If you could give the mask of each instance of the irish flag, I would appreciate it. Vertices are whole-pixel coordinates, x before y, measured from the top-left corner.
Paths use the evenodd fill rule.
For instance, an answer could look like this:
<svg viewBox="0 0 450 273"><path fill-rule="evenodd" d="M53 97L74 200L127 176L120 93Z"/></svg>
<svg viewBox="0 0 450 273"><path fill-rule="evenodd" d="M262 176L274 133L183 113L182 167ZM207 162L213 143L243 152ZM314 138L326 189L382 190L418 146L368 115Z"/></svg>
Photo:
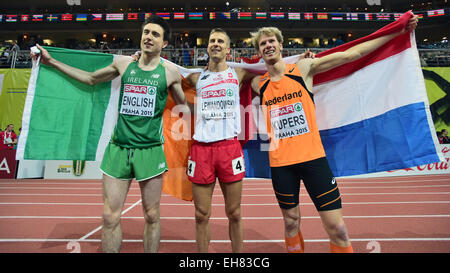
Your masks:
<svg viewBox="0 0 450 273"><path fill-rule="evenodd" d="M441 156L436 137L413 33L407 33L397 37L381 48L361 59L318 75L314 79L313 91L318 125L329 162L335 176L351 175L406 168L440 161ZM53 68L34 62L23 116L22 131L17 152L17 159L66 160L94 160L101 161L105 147L109 141L117 119L120 77L111 82L88 86L70 78ZM189 120L182 119L174 109L175 104L169 96L164 116L165 151L170 171L164 176L163 191L185 200L192 200L191 186L185 174L188 152L191 142L192 127ZM94 71L110 64L116 56L109 54L96 53L55 48L47 48L53 57L72 66L89 71ZM370 35L318 54L318 58L334 52L342 51L354 45L402 29L412 14L406 13L398 20ZM266 69L263 63L254 64L228 63L231 67L242 67L257 73L264 73ZM193 102L195 93L193 88L184 83L183 88L189 101ZM244 84L246 91L241 91L241 104L250 104L248 84ZM182 76L202 70L179 68ZM289 63L295 63L299 56L291 56L284 60ZM257 168L270 168L258 164ZM267 156L262 150L260 156Z"/></svg>
<svg viewBox="0 0 450 273"><path fill-rule="evenodd" d="M66 160L101 160L105 149L110 137L117 118L117 109L120 87L120 81L119 77L110 82L90 86L83 84L48 66L33 61L33 65L29 83L22 122L22 140L17 149L17 159ZM107 66L118 56L107 54L48 47L47 49L54 58L74 67L91 72Z"/></svg>
<svg viewBox="0 0 450 273"><path fill-rule="evenodd" d="M101 161L106 147L109 142L118 117L118 106L121 80L119 76L110 82L103 83L92 86L86 85L71 78L51 67L42 64L34 60L27 93L22 121L22 132L16 155L16 159L65 160L78 160ZM185 170L189 148L192 142L189 122L179 117L178 112L171 112L175 105L173 99L169 96L163 116L164 124L165 152L169 169L163 179L163 191L184 200L192 200L191 184L187 179ZM107 66L113 62L117 55L81 51L49 47L45 47L53 57L73 67L91 72ZM194 89L184 83L183 87L188 101L193 102L195 93ZM202 70L196 69L187 70L179 66L181 74L197 72Z"/></svg>

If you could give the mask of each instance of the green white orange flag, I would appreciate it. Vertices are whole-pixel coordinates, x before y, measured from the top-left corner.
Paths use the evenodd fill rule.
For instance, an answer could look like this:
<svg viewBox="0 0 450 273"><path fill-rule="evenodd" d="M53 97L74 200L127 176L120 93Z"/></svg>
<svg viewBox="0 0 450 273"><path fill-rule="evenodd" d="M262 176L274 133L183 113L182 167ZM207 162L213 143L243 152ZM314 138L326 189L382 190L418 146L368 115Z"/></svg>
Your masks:
<svg viewBox="0 0 450 273"><path fill-rule="evenodd" d="M109 82L90 86L73 79L53 68L42 64L38 61L34 61L28 88L22 120L22 131L16 155L16 159L63 160L78 160L101 161L117 120L120 89L120 76ZM185 169L190 143L190 126L187 121L179 118L178 114L173 114L171 110L175 105L173 101L169 95L166 109L163 116L164 124L165 151L169 168L169 172L164 175L163 191L184 200L192 200L191 186L185 173ZM49 47L45 47L55 59L72 66L87 71L94 71L107 66L112 63L116 55ZM192 102L195 93L190 86L184 86L186 95ZM173 128L177 129L176 133Z"/></svg>

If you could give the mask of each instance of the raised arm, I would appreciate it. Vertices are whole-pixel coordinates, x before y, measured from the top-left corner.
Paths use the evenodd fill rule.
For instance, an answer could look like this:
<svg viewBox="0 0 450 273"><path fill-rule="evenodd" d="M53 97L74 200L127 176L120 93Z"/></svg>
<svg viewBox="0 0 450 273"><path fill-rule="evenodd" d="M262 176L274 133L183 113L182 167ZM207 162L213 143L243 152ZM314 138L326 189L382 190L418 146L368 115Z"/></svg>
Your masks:
<svg viewBox="0 0 450 273"><path fill-rule="evenodd" d="M97 84L97 83L110 81L116 77L120 74L117 68L117 60L107 67L91 72L85 71L68 65L57 60L51 57L47 50L38 45L37 46L41 52L41 63L54 67L58 70L79 81L86 84L91 85ZM31 53L33 58L37 58L36 54Z"/></svg>
<svg viewBox="0 0 450 273"><path fill-rule="evenodd" d="M193 105L189 104L187 101L186 97L182 88L182 79L180 74L177 69L177 68L171 65L167 65L167 73L168 89L174 100L177 105L181 106L181 108L179 108L180 112L192 112L193 110Z"/></svg>
<svg viewBox="0 0 450 273"><path fill-rule="evenodd" d="M259 85L260 77L261 76L258 76L254 77L251 81L251 85L252 91L253 91L258 95L260 95Z"/></svg>
<svg viewBox="0 0 450 273"><path fill-rule="evenodd" d="M242 68L235 68L235 70L238 76L240 84L241 83L251 80L251 86L253 91L259 95L259 80L261 75L252 72ZM301 53L299 60L307 59L311 60L315 58L315 54L308 49L302 54Z"/></svg>
<svg viewBox="0 0 450 273"><path fill-rule="evenodd" d="M239 83L241 84L244 82L251 80L257 76L259 75L254 73L253 73L245 69L241 68L235 68L236 73L238 77Z"/></svg>
<svg viewBox="0 0 450 273"><path fill-rule="evenodd" d="M389 41L393 38L399 35L413 30L416 28L418 20L418 16L415 15L409 19L408 23L404 29L396 33L391 34L380 37L357 45L350 48L343 52L338 52L319 58L312 60L309 71L308 76L312 77L316 74L326 71L338 66L358 59L372 52Z"/></svg>

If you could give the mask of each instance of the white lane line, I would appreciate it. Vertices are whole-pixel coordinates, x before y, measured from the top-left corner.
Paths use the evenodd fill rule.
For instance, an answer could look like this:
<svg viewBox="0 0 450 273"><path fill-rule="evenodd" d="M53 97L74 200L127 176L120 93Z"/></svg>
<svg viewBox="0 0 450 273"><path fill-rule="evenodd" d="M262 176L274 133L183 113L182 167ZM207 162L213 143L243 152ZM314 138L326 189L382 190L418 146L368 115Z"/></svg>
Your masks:
<svg viewBox="0 0 450 273"><path fill-rule="evenodd" d="M366 215L358 216L344 216L344 218L349 219L356 219L379 218L450 218L450 215L446 214L433 214L427 215ZM101 219L101 216L0 216L0 219ZM283 218L280 216L275 216L271 217L242 217L242 220L280 220ZM188 217L165 216L161 216L160 219L165 220L195 220L194 216ZM121 219L144 219L144 216L122 216ZM320 219L320 216L302 216L302 219ZM228 217L210 217L210 220L228 220Z"/></svg>
<svg viewBox="0 0 450 273"><path fill-rule="evenodd" d="M31 189L50 190L102 190L102 188L100 187L1 187L0 185L0 190L9 189ZM130 187L130 190L134 189Z"/></svg>
<svg viewBox="0 0 450 273"><path fill-rule="evenodd" d="M95 183L87 182L79 182L81 183L75 182L0 182L0 185L101 185L102 183L100 179L99 182Z"/></svg>
<svg viewBox="0 0 450 273"><path fill-rule="evenodd" d="M1 202L0 205L64 205L87 206L92 206L103 205L103 203L64 203L40 202L35 202L37 203L29 202ZM125 203L125 205L129 205L133 203Z"/></svg>
<svg viewBox="0 0 450 273"><path fill-rule="evenodd" d="M450 241L450 238L442 237L444 238L353 238L349 241L354 242L379 241L389 242L410 241L422 241L420 242L429 241L446 242ZM34 242L68 242L77 241L80 239L66 239L32 238L10 238L6 239L0 239L0 243L5 243ZM286 241L283 239L276 239L272 240L243 240L244 243L283 243ZM159 242L164 243L194 243L197 241L188 239L178 240L165 240L163 239ZM305 242L312 243L329 242L329 238L325 239L306 239ZM144 241L141 239L123 239L122 243L134 243L138 242L142 243ZM230 243L230 240L211 240L210 243ZM101 239L86 239L82 242L101 242Z"/></svg>
<svg viewBox="0 0 450 273"><path fill-rule="evenodd" d="M404 188L402 189L421 188L429 188L446 187L450 187L450 182L449 184L441 185L430 185L410 186L339 186L339 189L388 189L392 189L399 188L397 189ZM256 188L252 188L246 187L248 188L243 188L243 191L260 190L273 190L273 187L269 187L259 188L261 187ZM214 191L220 191L220 188L215 187Z"/></svg>
<svg viewBox="0 0 450 273"><path fill-rule="evenodd" d="M450 182L450 175L449 178L437 180L424 180L420 181L414 180L409 180L389 181L356 181L340 180L337 177L337 181L339 185L346 184L396 184L401 183L399 184L419 183L436 182L438 183L443 182ZM266 185L268 184L264 182L250 182L246 184L244 181L244 186Z"/></svg>
<svg viewBox="0 0 450 273"><path fill-rule="evenodd" d="M408 189L415 188L427 188L446 187L450 187L450 183L443 185L431 185L409 186L339 186L339 189L377 189L375 188L382 189L406 188ZM99 187L94 188L88 187L89 188L83 187L27 187L1 187L0 185L0 190L15 189L26 189L26 190L30 189L35 190L35 189L42 190L100 190L103 188ZM259 187L258 188L244 187L242 191L261 190L273 190L273 187L264 187L263 188ZM213 190L217 191L221 191L220 187L217 187ZM130 188L130 190L139 190L139 188Z"/></svg>
<svg viewBox="0 0 450 273"><path fill-rule="evenodd" d="M376 192L374 193L346 193L341 195L350 196L358 196L362 195L366 196L377 195L440 195L438 194L446 195L450 194L450 192L382 192L378 193ZM68 194L36 193L0 193L0 196L85 196L87 197L102 196L102 194ZM272 192L271 194L242 194L242 197L276 197ZM127 197L140 197L142 194L128 194ZM223 194L213 194L212 197L219 197L223 198ZM174 197L168 194L162 194L162 197ZM300 194L300 196L310 196L306 194Z"/></svg>
<svg viewBox="0 0 450 273"><path fill-rule="evenodd" d="M449 177L445 177L441 179L421 179L405 180L385 181L390 179L387 176L386 179L381 180L365 179L351 179L337 178L337 183L361 183L365 184L382 183L392 184L393 183L412 183L435 182L450 182L450 174ZM101 185L101 180L98 182L0 182L0 185ZM254 179L258 181L256 182L252 181L253 179L245 178L243 186L254 185L264 185L271 184L271 179L264 180L260 179Z"/></svg>
<svg viewBox="0 0 450 273"><path fill-rule="evenodd" d="M450 201L397 201L391 201L388 201L384 202L342 202L343 205L374 205L395 204L449 204L450 202ZM244 203L240 205L243 206L269 206L274 205L278 206L278 203L266 203L244 204ZM163 203L160 205L173 206L194 206L193 204L177 203ZM300 203L300 205L313 205L313 203L311 202L302 202L304 203ZM212 204L212 206L224 206L224 204Z"/></svg>
<svg viewBox="0 0 450 273"><path fill-rule="evenodd" d="M342 205L374 205L395 204L449 204L450 201L385 201L383 202L343 202ZM0 202L0 205L68 205L92 206L103 205L103 203L48 203L20 202ZM186 202L184 203L161 203L160 206L194 206L193 202ZM278 205L278 203L248 203L248 204L244 203L240 206L265 206ZM313 205L313 203L309 202L304 202L300 205ZM225 204L212 204L212 206L225 206ZM132 203L125 203L126 206Z"/></svg>

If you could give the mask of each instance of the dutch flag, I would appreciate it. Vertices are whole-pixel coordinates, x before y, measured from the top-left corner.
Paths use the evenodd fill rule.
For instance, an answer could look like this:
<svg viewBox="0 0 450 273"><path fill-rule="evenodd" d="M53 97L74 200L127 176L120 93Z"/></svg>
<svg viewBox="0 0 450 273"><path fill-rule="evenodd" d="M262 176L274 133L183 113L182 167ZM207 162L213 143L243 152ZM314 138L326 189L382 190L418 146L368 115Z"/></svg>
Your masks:
<svg viewBox="0 0 450 273"><path fill-rule="evenodd" d="M335 176L342 176L391 170L437 162L443 159L435 132L415 41L414 31L396 37L372 53L360 59L315 76L313 91L318 125L328 160ZM404 27L412 14L408 11L399 20L370 35L316 55L319 57L341 51L368 40L392 33Z"/></svg>

